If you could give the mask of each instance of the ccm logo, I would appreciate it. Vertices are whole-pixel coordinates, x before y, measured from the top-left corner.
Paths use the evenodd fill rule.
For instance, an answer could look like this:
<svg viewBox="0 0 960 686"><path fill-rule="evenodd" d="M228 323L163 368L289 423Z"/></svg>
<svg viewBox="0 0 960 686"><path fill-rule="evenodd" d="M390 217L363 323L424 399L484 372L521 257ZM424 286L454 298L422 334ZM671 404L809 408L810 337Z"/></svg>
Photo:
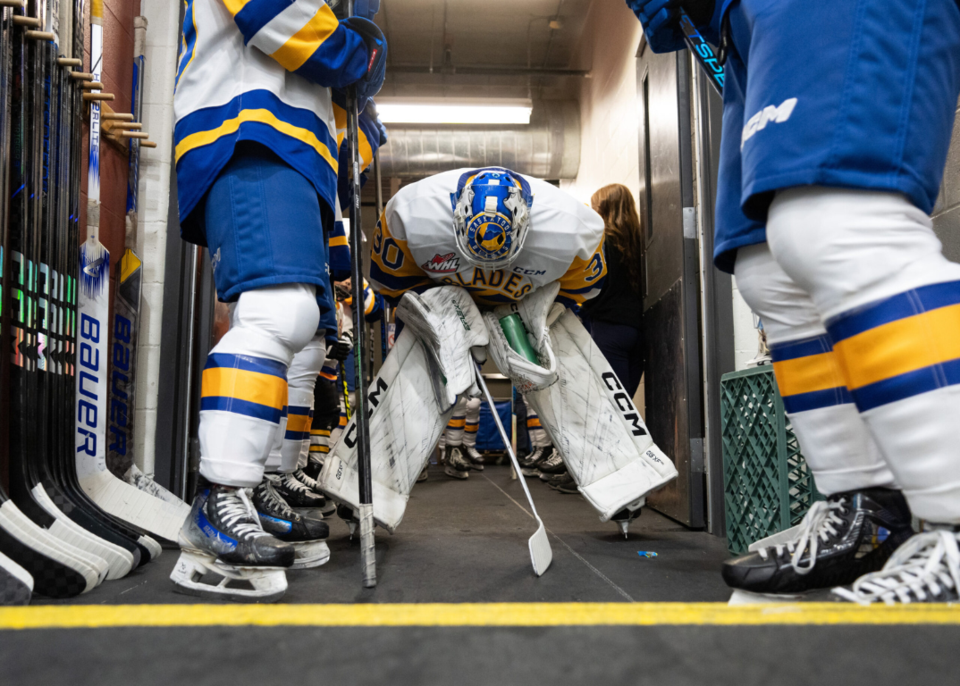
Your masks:
<svg viewBox="0 0 960 686"><path fill-rule="evenodd" d="M368 416L372 416L373 412L379 405L381 399L381 395L388 389L388 385L383 379L378 377L376 381L376 387L374 391L370 392L369 399L370 406ZM346 434L344 437L344 441L348 448L354 448L356 444L356 422L352 420L346 430Z"/></svg>
<svg viewBox="0 0 960 686"><path fill-rule="evenodd" d="M640 419L639 415L625 391L614 373L611 371L603 373L601 377L605 385L613 394L613 398L625 421L632 427L631 431L634 436L644 436L648 434Z"/></svg>

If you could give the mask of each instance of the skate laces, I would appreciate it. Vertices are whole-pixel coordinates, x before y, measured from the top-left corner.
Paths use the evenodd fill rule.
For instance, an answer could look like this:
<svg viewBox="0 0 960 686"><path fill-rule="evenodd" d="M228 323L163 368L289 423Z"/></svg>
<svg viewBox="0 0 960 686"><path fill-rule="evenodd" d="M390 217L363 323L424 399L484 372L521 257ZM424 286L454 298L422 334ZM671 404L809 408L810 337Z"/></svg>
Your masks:
<svg viewBox="0 0 960 686"><path fill-rule="evenodd" d="M294 474L294 478L300 483L304 485L309 489L318 490L318 484L316 480L307 475L305 471L300 467Z"/></svg>
<svg viewBox="0 0 960 686"><path fill-rule="evenodd" d="M296 514L289 505L276 491L273 486L269 481L265 481L261 486L264 499L274 506L279 509L283 516L293 518Z"/></svg>
<svg viewBox="0 0 960 686"><path fill-rule="evenodd" d="M846 499L840 499L836 501L819 501L813 504L805 516L799 528L797 537L794 541L774 546L776 557L783 556L784 551L791 553L791 564L798 575L806 575L812 571L816 563L817 553L820 541L826 542L829 535L839 535L837 525L843 525L844 521L838 516L838 512L846 511ZM762 548L758 552L762 559L767 560L769 556L769 548ZM809 559L806 566L801 565L802 556L808 548L810 552Z"/></svg>
<svg viewBox="0 0 960 686"><path fill-rule="evenodd" d="M281 476L281 482L285 487L290 489L290 490L305 494L316 495L304 484L295 478L292 473L286 473Z"/></svg>
<svg viewBox="0 0 960 686"><path fill-rule="evenodd" d="M224 491L222 497L217 500L216 507L217 512L225 527L230 529L241 538L248 539L269 535L260 527L257 513L245 490L239 489L233 491Z"/></svg>
<svg viewBox="0 0 960 686"><path fill-rule="evenodd" d="M960 591L960 551L956 533L941 530L916 534L896 550L881 570L859 577L850 590L836 587L832 592L845 599L865 605L881 600L890 606L898 602L906 604L916 600L920 602L927 600L928 596L936 597L946 590Z"/></svg>

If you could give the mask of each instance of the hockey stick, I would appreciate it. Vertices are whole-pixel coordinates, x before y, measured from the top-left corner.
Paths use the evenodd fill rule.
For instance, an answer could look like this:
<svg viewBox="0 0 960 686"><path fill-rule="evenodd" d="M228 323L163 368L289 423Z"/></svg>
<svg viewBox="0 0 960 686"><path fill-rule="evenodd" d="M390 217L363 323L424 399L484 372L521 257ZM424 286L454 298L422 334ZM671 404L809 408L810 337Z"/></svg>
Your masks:
<svg viewBox="0 0 960 686"><path fill-rule="evenodd" d="M366 385L363 381L366 343L364 333L364 283L362 270L361 171L361 159L359 141L359 116L357 86L350 86L347 95L348 136L351 143L352 163L352 184L353 192L349 244L351 251L351 282L353 297L354 338L356 342L355 364L356 419L358 448L359 504L359 519L362 577L364 588L377 586L372 491L372 477ZM354 0L346 0L346 16L354 16Z"/></svg>
<svg viewBox="0 0 960 686"><path fill-rule="evenodd" d="M543 575L549 567L552 561L553 555L544 524L538 514L530 492L525 479L519 479L531 508L532 514L538 525L536 532L531 536L528 542L532 565L535 573L538 577ZM521 469L517 458L500 419L496 406L481 373L478 364L475 368L475 377L478 385L482 391L490 408L491 413L514 469L519 476Z"/></svg>
<svg viewBox="0 0 960 686"><path fill-rule="evenodd" d="M713 49L700 33L686 11L680 8L680 27L689 50L693 55L717 93L722 96L724 85L724 68Z"/></svg>
<svg viewBox="0 0 960 686"><path fill-rule="evenodd" d="M79 483L88 496L102 509L128 523L174 542L189 512L189 507L182 503L171 503L152 496L115 477L106 467L106 431L108 378L106 373L109 298L109 254L98 239L100 203L99 181L100 107L95 98L91 101L87 225L88 237L80 252L80 280L78 318L76 445L76 467ZM93 0L91 7L91 71L96 81L100 77L103 49L103 0Z"/></svg>

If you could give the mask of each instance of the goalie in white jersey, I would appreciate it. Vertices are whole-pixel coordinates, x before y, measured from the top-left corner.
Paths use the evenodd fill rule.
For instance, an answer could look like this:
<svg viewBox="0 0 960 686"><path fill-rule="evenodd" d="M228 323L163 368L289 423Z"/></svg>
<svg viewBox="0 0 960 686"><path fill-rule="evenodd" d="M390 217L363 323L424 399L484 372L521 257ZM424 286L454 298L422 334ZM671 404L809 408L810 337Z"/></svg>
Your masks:
<svg viewBox="0 0 960 686"><path fill-rule="evenodd" d="M606 273L603 251L603 221L592 209L548 183L499 168L447 171L406 187L390 200L373 236L370 275L375 288L387 299L399 303L397 315L405 327L370 390L374 518L392 532L402 519L409 493L460 398L478 395L475 383L476 365L487 353L536 410L579 488L604 521L615 519L625 534L629 521L638 515L647 494L677 477L675 466L654 444L638 411L571 308L598 294ZM322 489L336 500L355 508L358 490L355 434L352 421L326 462L320 480ZM527 357L512 347L499 320L518 313L534 350Z"/></svg>

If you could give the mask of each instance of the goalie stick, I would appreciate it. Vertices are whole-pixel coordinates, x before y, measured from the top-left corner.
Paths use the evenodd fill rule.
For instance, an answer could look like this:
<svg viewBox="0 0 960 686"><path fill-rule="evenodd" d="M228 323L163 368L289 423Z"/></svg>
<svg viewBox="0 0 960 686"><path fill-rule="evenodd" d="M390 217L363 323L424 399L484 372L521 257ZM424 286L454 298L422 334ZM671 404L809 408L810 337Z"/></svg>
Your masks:
<svg viewBox="0 0 960 686"><path fill-rule="evenodd" d="M99 507L114 516L152 534L174 541L190 509L184 503L169 503L148 494L115 477L106 467L107 367L109 267L110 254L98 240L100 200L99 176L100 138L100 108L97 100L91 100L90 141L88 176L87 238L80 250L80 286L79 291L77 365L76 375L77 405L75 442L77 475L81 487ZM93 0L91 7L91 74L99 81L103 53L102 0Z"/></svg>
<svg viewBox="0 0 960 686"><path fill-rule="evenodd" d="M553 555L544 524L538 514L530 492L525 479L519 479L531 509L532 515L539 526L528 542L533 570L538 577L543 575L547 570L552 562ZM521 475L521 470L518 460L503 426L493 399L487 387L478 365L475 365L475 378L489 406L491 413L514 469L517 474Z"/></svg>
<svg viewBox="0 0 960 686"><path fill-rule="evenodd" d="M364 283L362 267L361 170L361 158L359 140L359 113L356 86L350 86L347 93L348 136L351 144L352 166L352 186L353 192L349 241L351 252L351 282L353 299L354 339L356 343L354 368L355 372L356 418L358 450L359 504L359 525L363 587L370 588L377 586L372 491L372 481L367 390L363 378L368 351L364 334ZM354 16L354 0L346 0L346 16Z"/></svg>
<svg viewBox="0 0 960 686"><path fill-rule="evenodd" d="M113 475L131 485L153 496L176 505L182 503L181 499L158 484L138 468L134 460L136 384L142 286L142 261L134 250L138 234L139 205L138 200L141 141L136 138L128 138L129 154L126 219L126 247L119 265L120 278L114 297L111 353L110 358L109 413L106 464ZM130 110L133 122L142 124L143 96L143 79L145 75L145 62L144 51L147 22L146 17L135 17L134 22L134 49L132 97Z"/></svg>

